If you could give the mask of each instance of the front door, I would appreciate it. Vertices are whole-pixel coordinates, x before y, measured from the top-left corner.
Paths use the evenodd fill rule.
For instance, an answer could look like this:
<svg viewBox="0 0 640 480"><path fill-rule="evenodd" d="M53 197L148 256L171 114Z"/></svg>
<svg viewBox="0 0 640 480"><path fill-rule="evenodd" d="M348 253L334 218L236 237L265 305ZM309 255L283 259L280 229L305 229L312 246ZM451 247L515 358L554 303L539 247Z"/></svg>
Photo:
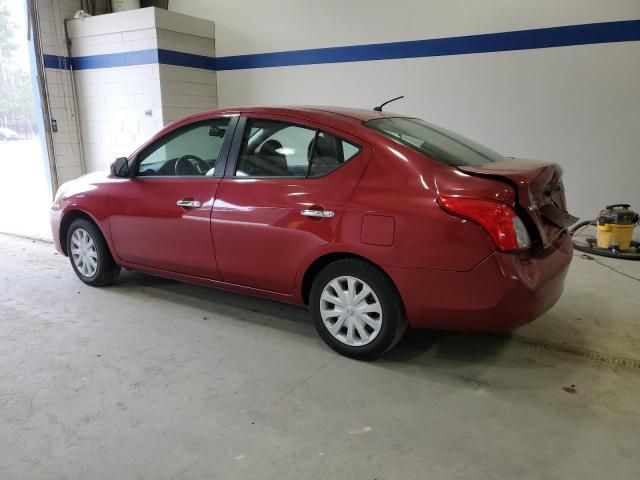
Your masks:
<svg viewBox="0 0 640 480"><path fill-rule="evenodd" d="M211 233L210 220L211 211L222 173L222 165L217 165L218 157L223 157L231 135L226 134L231 121L230 116L189 124L169 132L138 154L133 166L133 177L114 184L109 198L110 228L115 251L120 258L129 263L179 273L214 279L219 278Z"/></svg>
<svg viewBox="0 0 640 480"><path fill-rule="evenodd" d="M236 138L225 176L220 182L212 213L212 228L219 274L227 282L287 294L293 291L296 275L303 260L315 250L331 241L345 206L366 167L369 150L362 142L324 131L296 120L273 117L269 118L242 118L236 129Z"/></svg>

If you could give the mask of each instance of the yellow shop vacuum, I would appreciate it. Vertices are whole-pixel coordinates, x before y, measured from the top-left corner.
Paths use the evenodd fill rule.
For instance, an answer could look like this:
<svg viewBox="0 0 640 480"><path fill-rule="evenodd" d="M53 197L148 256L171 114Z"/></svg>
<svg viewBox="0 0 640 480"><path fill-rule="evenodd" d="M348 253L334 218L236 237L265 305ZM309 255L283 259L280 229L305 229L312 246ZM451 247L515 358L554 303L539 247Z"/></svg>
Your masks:
<svg viewBox="0 0 640 480"><path fill-rule="evenodd" d="M630 204L614 204L607 207L601 211L597 219L597 247L612 250L619 250L624 251L630 248L635 226L638 225L639 215L630 209Z"/></svg>
<svg viewBox="0 0 640 480"><path fill-rule="evenodd" d="M570 231L574 248L577 250L603 256L631 260L640 260L640 242L633 240L634 229L639 221L639 215L630 209L630 204L612 204L601 211L595 220L581 222L572 227ZM591 237L583 234L586 228L595 228L596 237Z"/></svg>

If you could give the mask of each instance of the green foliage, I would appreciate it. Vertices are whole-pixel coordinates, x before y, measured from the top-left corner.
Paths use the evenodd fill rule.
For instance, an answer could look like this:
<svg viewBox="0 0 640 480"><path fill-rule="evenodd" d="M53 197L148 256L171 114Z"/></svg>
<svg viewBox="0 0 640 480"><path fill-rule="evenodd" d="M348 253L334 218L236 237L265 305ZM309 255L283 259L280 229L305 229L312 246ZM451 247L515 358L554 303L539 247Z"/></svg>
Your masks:
<svg viewBox="0 0 640 480"><path fill-rule="evenodd" d="M26 72L13 61L17 45L15 35L15 26L11 21L11 16L5 0L0 0L0 124L7 124L13 128L22 127L21 129L28 130L30 125L34 125L36 120L35 115L35 106L30 72Z"/></svg>
<svg viewBox="0 0 640 480"><path fill-rule="evenodd" d="M14 41L14 26L11 22L10 13L6 4L6 0L0 0L0 55L3 57L9 57L16 48Z"/></svg>

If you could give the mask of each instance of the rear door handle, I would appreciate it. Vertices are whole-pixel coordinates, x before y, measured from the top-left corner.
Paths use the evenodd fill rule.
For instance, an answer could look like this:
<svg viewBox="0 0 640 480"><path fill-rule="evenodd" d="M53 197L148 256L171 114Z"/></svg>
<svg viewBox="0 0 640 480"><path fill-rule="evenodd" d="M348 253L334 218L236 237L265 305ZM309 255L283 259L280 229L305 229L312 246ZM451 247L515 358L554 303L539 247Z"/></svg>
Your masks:
<svg viewBox="0 0 640 480"><path fill-rule="evenodd" d="M304 216L318 218L330 218L334 217L335 213L333 211L327 210L319 210L307 209L303 209L300 213Z"/></svg>
<svg viewBox="0 0 640 480"><path fill-rule="evenodd" d="M202 202L196 200L190 199L181 199L176 202L176 205L183 208L198 208L202 206Z"/></svg>

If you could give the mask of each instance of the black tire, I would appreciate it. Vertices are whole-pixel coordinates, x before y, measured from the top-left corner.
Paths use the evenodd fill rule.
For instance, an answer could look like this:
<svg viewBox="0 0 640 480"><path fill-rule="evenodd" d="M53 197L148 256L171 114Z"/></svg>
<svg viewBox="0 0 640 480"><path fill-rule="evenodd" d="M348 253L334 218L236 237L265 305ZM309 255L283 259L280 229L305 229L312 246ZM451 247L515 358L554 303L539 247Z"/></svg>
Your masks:
<svg viewBox="0 0 640 480"><path fill-rule="evenodd" d="M114 261L108 246L100 230L91 222L85 219L77 219L73 221L68 230L66 239L67 251L72 267L78 277L86 284L92 286L103 286L112 283L117 277L120 271L120 267ZM97 256L97 266L94 272L90 275L85 275L78 267L74 261L72 253L72 239L74 232L81 229L88 234L93 242Z"/></svg>
<svg viewBox="0 0 640 480"><path fill-rule="evenodd" d="M371 360L376 359L395 346L406 330L407 322L401 298L395 286L385 273L376 267L359 259L348 258L335 261L322 269L313 281L310 294L310 306L313 322L317 332L327 345L337 352L345 356L360 360ZM348 345L334 336L329 330L322 318L321 309L322 302L321 298L323 291L333 280L346 276L353 277L365 283L371 288L382 308L382 325L374 339L368 344L357 346Z"/></svg>

